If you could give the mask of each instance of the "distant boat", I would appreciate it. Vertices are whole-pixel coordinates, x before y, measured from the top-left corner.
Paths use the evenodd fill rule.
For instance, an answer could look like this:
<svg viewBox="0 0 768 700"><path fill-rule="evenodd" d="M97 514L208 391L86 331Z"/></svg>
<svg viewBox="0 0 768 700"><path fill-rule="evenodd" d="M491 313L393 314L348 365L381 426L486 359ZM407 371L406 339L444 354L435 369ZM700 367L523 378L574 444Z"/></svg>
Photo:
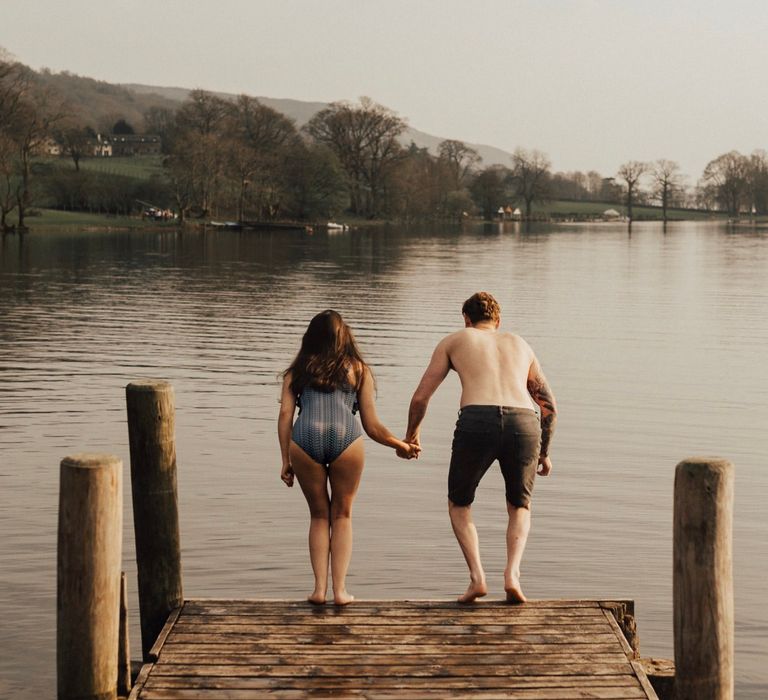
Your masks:
<svg viewBox="0 0 768 700"><path fill-rule="evenodd" d="M349 230L349 226L345 224L341 224L333 222L328 222L325 227L330 230L345 231Z"/></svg>
<svg viewBox="0 0 768 700"><path fill-rule="evenodd" d="M235 230L239 230L243 227L237 222L228 221L224 222L212 221L210 223L211 226L219 228L225 228Z"/></svg>
<svg viewBox="0 0 768 700"><path fill-rule="evenodd" d="M210 226L218 228L224 228L230 230L290 230L312 232L312 226L304 223L286 222L256 221L244 221L240 222L228 221L222 222L214 221L210 221Z"/></svg>

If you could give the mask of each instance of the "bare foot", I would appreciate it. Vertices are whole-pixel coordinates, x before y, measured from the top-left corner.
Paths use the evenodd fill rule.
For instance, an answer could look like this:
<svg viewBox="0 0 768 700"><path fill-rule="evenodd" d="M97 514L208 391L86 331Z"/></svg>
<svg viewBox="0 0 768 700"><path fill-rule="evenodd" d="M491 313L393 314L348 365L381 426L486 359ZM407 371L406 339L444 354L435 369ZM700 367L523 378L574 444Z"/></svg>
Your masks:
<svg viewBox="0 0 768 700"><path fill-rule="evenodd" d="M307 597L307 601L314 605L323 605L326 601L326 597L324 592L314 591L311 595Z"/></svg>
<svg viewBox="0 0 768 700"><path fill-rule="evenodd" d="M334 593L334 604L338 606L342 606L347 605L354 601L354 596L350 594L345 591L338 593L339 594Z"/></svg>
<svg viewBox="0 0 768 700"><path fill-rule="evenodd" d="M484 580L477 582L471 582L464 594L457 599L460 604L468 604L473 602L478 598L485 596L487 593L487 587Z"/></svg>
<svg viewBox="0 0 768 700"><path fill-rule="evenodd" d="M515 604L525 603L527 599L523 592L518 579L511 578L505 582L506 601Z"/></svg>

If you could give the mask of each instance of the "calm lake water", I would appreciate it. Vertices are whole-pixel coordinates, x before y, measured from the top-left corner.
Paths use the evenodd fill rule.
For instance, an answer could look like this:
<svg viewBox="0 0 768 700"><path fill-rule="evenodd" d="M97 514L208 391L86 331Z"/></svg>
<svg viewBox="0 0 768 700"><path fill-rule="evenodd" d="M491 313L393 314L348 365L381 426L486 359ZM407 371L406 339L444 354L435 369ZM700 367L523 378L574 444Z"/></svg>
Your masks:
<svg viewBox="0 0 768 700"><path fill-rule="evenodd" d="M57 232L2 239L0 255L0 697L35 698L55 696L55 611L58 466L62 456L86 450L119 454L125 465L124 567L130 577L133 656L140 655L124 399L125 384L148 376L168 379L175 385L184 584L187 597L304 597L312 583L305 542L308 518L301 492L282 485L276 431L278 374L292 358L308 320L322 308L337 308L350 323L378 379L378 413L396 433L404 432L408 400L438 339L461 326L460 303L478 288L494 292L502 306L502 326L525 336L537 352L560 403L560 420L552 451L554 471L535 486L533 527L523 567L524 588L531 597L634 598L642 651L645 656L672 656L672 502L674 465L685 456L715 453L736 463L735 554L737 698L768 697L768 613L763 594L766 578L768 470L768 233L728 230L724 225L684 223L662 228L659 224L607 225L458 230L380 229L334 234L204 232ZM452 598L467 584L465 568L446 516L446 475L460 386L452 375L434 397L423 430L423 455L416 463L397 460L393 452L367 441L368 458L354 517L355 547L348 585L359 598ZM475 510L492 597L502 596L505 518L502 480L494 469L480 487Z"/></svg>

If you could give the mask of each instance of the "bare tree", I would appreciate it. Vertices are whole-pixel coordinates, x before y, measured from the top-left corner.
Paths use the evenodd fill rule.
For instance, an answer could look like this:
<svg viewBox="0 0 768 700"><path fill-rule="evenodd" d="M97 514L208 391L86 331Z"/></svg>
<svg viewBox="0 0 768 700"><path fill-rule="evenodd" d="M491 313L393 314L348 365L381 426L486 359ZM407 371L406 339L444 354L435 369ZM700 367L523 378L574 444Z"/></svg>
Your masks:
<svg viewBox="0 0 768 700"><path fill-rule="evenodd" d="M249 190L254 194L259 195L257 188L267 189L271 176L277 169L280 150L297 141L298 135L293 121L277 111L262 104L255 98L242 94L230 108L226 127L227 161L227 170L236 182L238 189L237 217L240 222L245 218L246 195Z"/></svg>
<svg viewBox="0 0 768 700"><path fill-rule="evenodd" d="M481 163L482 159L476 150L468 146L464 142L456 140L443 140L438 147L439 159L445 164L452 178L452 190L459 190L466 185L468 177Z"/></svg>
<svg viewBox="0 0 768 700"><path fill-rule="evenodd" d="M167 162L184 185L182 189L186 192L191 185L193 192L193 198L201 217L207 216L212 209L221 184L226 160L225 142L227 135L227 118L231 105L222 99L202 90L193 90L188 99L176 112L176 135L170 157Z"/></svg>
<svg viewBox="0 0 768 700"><path fill-rule="evenodd" d="M15 171L15 159L17 152L17 143L6 133L0 130L0 232L4 232L12 228L8 222L8 216L16 207L14 180Z"/></svg>
<svg viewBox="0 0 768 700"><path fill-rule="evenodd" d="M512 181L516 195L523 200L525 207L525 218L530 221L533 203L539 201L544 201L549 198L551 176L550 172L551 164L548 157L543 153L537 150L528 150L517 148L512 157Z"/></svg>
<svg viewBox="0 0 768 700"><path fill-rule="evenodd" d="M740 211L748 190L748 173L749 159L736 151L731 151L710 161L705 168L702 179L703 184L704 196L715 199L721 207L731 215L737 217Z"/></svg>
<svg viewBox="0 0 768 700"><path fill-rule="evenodd" d="M85 157L89 155L93 155L94 143L95 141L92 130L85 126L71 120L66 120L62 125L55 130L54 136L61 148L63 153L71 158L74 164L76 172L80 170L80 161Z"/></svg>
<svg viewBox="0 0 768 700"><path fill-rule="evenodd" d="M0 55L0 133L7 132L11 125L22 101L28 96L30 86L29 70L18 63L4 61Z"/></svg>
<svg viewBox="0 0 768 700"><path fill-rule="evenodd" d="M327 108L317 113L305 127L316 142L326 145L336 154L349 179L351 207L355 213L376 216L380 210L381 197L386 178L392 166L403 154L397 139L406 127L407 122L388 109L363 96L358 105L342 102L333 103Z"/></svg>
<svg viewBox="0 0 768 700"><path fill-rule="evenodd" d="M16 145L13 159L16 175L14 179L14 193L18 219L18 225L21 230L25 227L25 216L32 202L31 173L33 158L41 152L46 140L51 137L54 127L63 118L65 111L61 100L53 96L48 90L41 88L31 89L25 78L21 80L21 93L15 100L12 112L0 131Z"/></svg>
<svg viewBox="0 0 768 700"><path fill-rule="evenodd" d="M662 217L665 224L667 221L667 210L670 204L676 196L682 189L682 179L679 166L676 162L663 159L659 159L653 165L651 170L654 186L654 195L660 201L662 208Z"/></svg>
<svg viewBox="0 0 768 700"><path fill-rule="evenodd" d="M633 203L637 195L641 178L648 170L648 164L640 161L629 161L620 167L617 174L620 179L623 180L626 186L626 194L627 216L630 222L633 220Z"/></svg>

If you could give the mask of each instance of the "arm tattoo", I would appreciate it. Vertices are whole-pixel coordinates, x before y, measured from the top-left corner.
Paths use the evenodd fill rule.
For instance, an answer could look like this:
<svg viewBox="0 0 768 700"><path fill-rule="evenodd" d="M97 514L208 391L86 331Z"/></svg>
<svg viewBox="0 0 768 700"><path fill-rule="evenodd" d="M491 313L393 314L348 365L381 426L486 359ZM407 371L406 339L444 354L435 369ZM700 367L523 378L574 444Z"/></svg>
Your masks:
<svg viewBox="0 0 768 700"><path fill-rule="evenodd" d="M541 423L541 441L540 456L544 457L548 456L549 446L552 435L553 434L556 421L556 415L552 413L546 416L542 416Z"/></svg>
<svg viewBox="0 0 768 700"><path fill-rule="evenodd" d="M541 408L541 431L542 429L540 457L547 456L551 439L555 429L557 409L554 396L543 374L539 372L535 377L527 382L527 387L529 392L534 400Z"/></svg>

